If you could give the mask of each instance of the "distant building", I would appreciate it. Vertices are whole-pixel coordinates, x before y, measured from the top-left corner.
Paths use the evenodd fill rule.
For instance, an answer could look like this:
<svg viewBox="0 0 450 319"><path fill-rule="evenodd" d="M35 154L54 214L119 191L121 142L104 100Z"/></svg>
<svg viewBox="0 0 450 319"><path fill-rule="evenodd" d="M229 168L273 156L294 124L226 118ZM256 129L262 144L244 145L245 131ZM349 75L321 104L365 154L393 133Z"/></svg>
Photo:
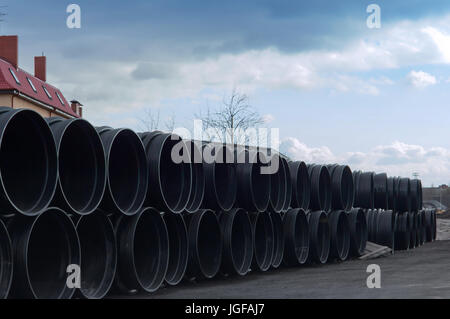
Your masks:
<svg viewBox="0 0 450 319"><path fill-rule="evenodd" d="M23 108L32 109L38 112L44 117L49 117L58 116L66 118L78 118L82 117L82 104L75 100L69 103L59 89L46 82L46 56L39 56L34 58L35 66L35 71L33 75L19 68L18 63L18 36L0 36L0 106L7 106L13 108Z"/></svg>
<svg viewBox="0 0 450 319"><path fill-rule="evenodd" d="M450 207L450 188L446 185L442 185L438 187L423 188L423 201L430 201L430 202L434 201L438 202L447 207Z"/></svg>

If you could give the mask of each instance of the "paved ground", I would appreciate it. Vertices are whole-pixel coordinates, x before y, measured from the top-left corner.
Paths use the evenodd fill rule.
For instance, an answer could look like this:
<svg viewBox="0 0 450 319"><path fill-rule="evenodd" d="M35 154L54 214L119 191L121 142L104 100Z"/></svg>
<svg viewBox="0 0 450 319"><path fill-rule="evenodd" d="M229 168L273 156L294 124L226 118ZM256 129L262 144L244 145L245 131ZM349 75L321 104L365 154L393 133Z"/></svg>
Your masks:
<svg viewBox="0 0 450 319"><path fill-rule="evenodd" d="M450 298L450 241L437 241L409 251L399 252L392 256L365 261L353 260L341 263L295 268L286 268L262 274L253 273L243 278L222 278L196 283L186 282L177 287L170 287L159 290L156 294L132 296L132 298L168 298L197 299L210 298L217 299L224 298L251 299L280 298L284 299L295 298ZM366 269L369 264L378 264L381 268L381 289L368 289L366 285L367 276Z"/></svg>

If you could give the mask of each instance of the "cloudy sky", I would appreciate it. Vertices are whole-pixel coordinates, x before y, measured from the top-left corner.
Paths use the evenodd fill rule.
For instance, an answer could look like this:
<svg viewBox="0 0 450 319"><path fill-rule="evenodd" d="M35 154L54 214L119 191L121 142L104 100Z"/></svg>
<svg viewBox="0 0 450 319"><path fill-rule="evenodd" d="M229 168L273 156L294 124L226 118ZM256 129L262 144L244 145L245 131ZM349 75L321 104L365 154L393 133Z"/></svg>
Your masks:
<svg viewBox="0 0 450 319"><path fill-rule="evenodd" d="M293 158L310 162L332 162L347 163L354 169L385 171L391 175L411 176L413 172L419 173L425 185L450 183L450 105L450 0L321 1L253 0L203 1L191 0L75 1L82 9L82 27L78 30L66 28L66 7L71 3L59 0L0 0L0 5L6 5L7 17L0 25L2 34L18 34L20 38L20 64L24 69L33 70L32 57L43 52L48 56L48 81L59 87L68 99L76 98L85 104L85 115L93 124L131 127L138 130L147 108L160 110L162 122L174 116L177 126L192 127L194 115L207 106L214 107L234 88L249 95L251 104L267 119L266 126L279 128L282 141L281 149ZM366 7L373 2L381 7L381 29L368 29Z"/></svg>

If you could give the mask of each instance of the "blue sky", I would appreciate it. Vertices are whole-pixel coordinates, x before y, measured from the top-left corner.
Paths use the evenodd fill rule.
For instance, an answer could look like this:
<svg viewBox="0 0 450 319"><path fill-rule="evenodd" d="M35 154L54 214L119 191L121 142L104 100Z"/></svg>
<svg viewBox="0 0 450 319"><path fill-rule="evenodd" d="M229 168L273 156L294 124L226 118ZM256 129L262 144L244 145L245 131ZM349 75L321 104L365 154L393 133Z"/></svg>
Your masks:
<svg viewBox="0 0 450 319"><path fill-rule="evenodd" d="M177 125L191 128L194 115L207 106L214 108L233 87L249 95L251 104L268 119L267 126L280 128L282 143L281 149L293 158L310 162L332 162L347 163L353 168L406 176L418 172L426 185L450 182L450 113L448 104L450 83L450 1L270 1L266 0L224 1L167 0L163 1L73 1L82 9L82 28L78 30L66 28L66 8L71 2L56 0L0 0L0 5L6 5L8 15L0 30L4 34L18 34L20 38L20 66L33 71L32 57L43 52L48 56L48 79L64 92L67 98L76 98L85 104L86 118L98 125L126 126L138 130L146 109L159 109L162 121L173 116ZM381 7L381 29L368 29L366 7L373 2Z"/></svg>

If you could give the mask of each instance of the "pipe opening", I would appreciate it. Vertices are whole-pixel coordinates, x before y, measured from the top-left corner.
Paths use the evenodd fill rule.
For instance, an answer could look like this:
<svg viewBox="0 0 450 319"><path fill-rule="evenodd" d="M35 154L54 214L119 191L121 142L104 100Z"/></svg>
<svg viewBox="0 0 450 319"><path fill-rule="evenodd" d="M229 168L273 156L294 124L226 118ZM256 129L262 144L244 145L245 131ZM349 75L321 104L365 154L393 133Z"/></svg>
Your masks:
<svg viewBox="0 0 450 319"><path fill-rule="evenodd" d="M272 262L272 267L277 268L280 266L283 259L284 251L284 246L283 227L283 223L281 215L278 213L272 213L271 215L271 219L273 224L274 236L274 248Z"/></svg>
<svg viewBox="0 0 450 319"><path fill-rule="evenodd" d="M81 249L81 285L80 292L85 298L100 299L106 296L113 282L115 275L117 256L117 252L115 242L114 228L108 218L100 212L95 213L87 216L83 216L79 221L76 228L79 236Z"/></svg>
<svg viewBox="0 0 450 319"><path fill-rule="evenodd" d="M274 234L273 225L270 216L267 212L263 212L258 214L254 226L254 243L255 247L254 252L255 256L255 260L257 268L262 271L266 271L271 265L273 255L274 245Z"/></svg>
<svg viewBox="0 0 450 319"><path fill-rule="evenodd" d="M70 207L77 212L84 213L89 213L96 209L102 199L105 185L105 162L102 144L95 130L88 122L82 121L74 121L66 129L59 148L59 173L60 185L66 200Z"/></svg>
<svg viewBox="0 0 450 319"><path fill-rule="evenodd" d="M77 234L73 225L69 218L61 211L49 210L38 217L34 223L29 238L27 250L27 263L28 275L30 286L36 298L41 299L49 299L68 298L73 295L74 290L66 286L67 275L66 270L68 265L75 264L79 265L80 259L80 248Z"/></svg>
<svg viewBox="0 0 450 319"><path fill-rule="evenodd" d="M165 279L169 285L177 285L182 279L186 270L188 259L188 238L186 226L182 216L177 214L165 213L164 216L164 220L167 228L169 239L169 256L168 267Z"/></svg>
<svg viewBox="0 0 450 319"><path fill-rule="evenodd" d="M172 148L180 142L180 139L174 140L170 138L165 139L161 152L159 164L160 166L160 173L159 177L161 185L161 191L168 208L175 210L181 210L177 205L185 206L187 199L182 197L184 191L186 187L184 180L191 176L185 176L187 172L191 170L190 165L177 164L173 161L171 156ZM189 184L192 182L189 179Z"/></svg>
<svg viewBox="0 0 450 319"><path fill-rule="evenodd" d="M252 254L252 248L251 225L250 221L246 212L242 211L239 213L237 213L233 221L232 229L231 242L232 257L235 268L237 273L242 275L247 273L249 269L251 264Z"/></svg>
<svg viewBox="0 0 450 319"><path fill-rule="evenodd" d="M201 218L197 234L197 254L201 272L207 278L211 278L215 276L219 270L221 261L221 255L222 251L221 246L222 245L220 228L216 215L211 211L207 211Z"/></svg>
<svg viewBox="0 0 450 319"><path fill-rule="evenodd" d="M56 186L57 168L56 149L53 137L49 128L45 121L36 112L23 110L16 113L7 124L2 138L0 150L0 171L4 190L11 203L22 213L26 215L37 215L42 210L46 208L53 196Z"/></svg>
<svg viewBox="0 0 450 319"><path fill-rule="evenodd" d="M110 150L108 174L109 172L109 182L112 196L118 208L123 212L133 212L139 209L145 197L145 190L143 177L146 173L145 156L140 140L131 130L122 130L115 138Z"/></svg>
<svg viewBox="0 0 450 319"><path fill-rule="evenodd" d="M137 277L143 289L148 292L152 292L158 289L166 276L169 248L167 229L162 218L158 212L150 208L143 211L136 226L134 234L134 243L133 248L135 269Z"/></svg>

